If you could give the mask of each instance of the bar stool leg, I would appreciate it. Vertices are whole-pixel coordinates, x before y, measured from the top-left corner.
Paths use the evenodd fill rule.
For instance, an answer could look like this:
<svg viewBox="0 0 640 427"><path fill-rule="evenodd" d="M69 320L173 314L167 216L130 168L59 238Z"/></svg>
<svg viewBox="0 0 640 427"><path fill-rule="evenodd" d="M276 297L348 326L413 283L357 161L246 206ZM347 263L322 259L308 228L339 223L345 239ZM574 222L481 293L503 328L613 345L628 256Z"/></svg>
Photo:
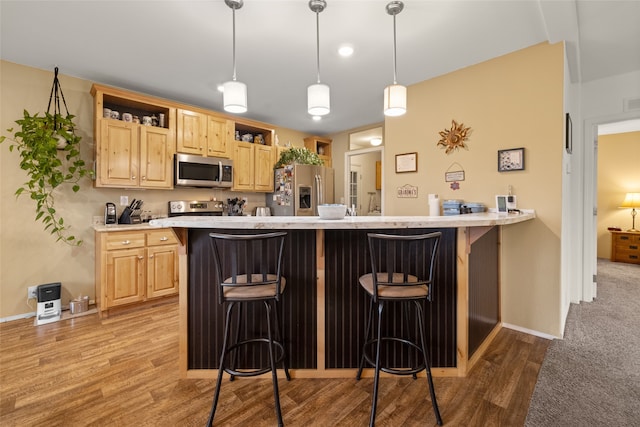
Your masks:
<svg viewBox="0 0 640 427"><path fill-rule="evenodd" d="M286 377L287 381L291 380L290 374L288 368L288 359L287 355L288 353L286 350L282 332L278 311L278 306L277 302L274 302L274 310L275 324L277 339L283 346L283 364Z"/></svg>
<svg viewBox="0 0 640 427"><path fill-rule="evenodd" d="M437 402L436 397L430 365L429 355L428 355L425 342L424 319L422 306L418 301L414 301L418 315L418 320L422 350L424 357L424 361L428 380L431 399L434 412L436 417L437 423L439 426L443 425L442 419L440 413Z"/></svg>
<svg viewBox="0 0 640 427"><path fill-rule="evenodd" d="M374 311L374 302L372 297L370 300L370 305L367 323L365 331L364 339L364 343L362 347L362 352L358 372L356 376L356 380L360 380L362 372L364 367L366 346L369 339L369 335L372 322Z"/></svg>
<svg viewBox="0 0 640 427"><path fill-rule="evenodd" d="M380 357L382 337L381 326L382 328L382 314L384 306L384 302L379 300L378 305L378 317L376 351L376 358L374 380L374 389L372 401L372 407L370 419L370 427L373 427L375 423L376 412L377 406L377 400L379 383L380 369Z"/></svg>
<svg viewBox="0 0 640 427"><path fill-rule="evenodd" d="M272 331L271 306L268 301L263 301L266 308L267 322L267 327L269 346L269 354L271 366L272 374L272 380L274 393L275 407L276 414L279 426L283 426L280 404L278 384L276 367Z"/></svg>
<svg viewBox="0 0 640 427"><path fill-rule="evenodd" d="M242 323L242 318L243 304L238 302L237 316L236 327L236 332L235 341L231 344L237 344L240 340L240 334ZM231 371L235 371L236 369L239 349L237 348L232 351ZM235 377L232 373L230 376L230 382L234 381Z"/></svg>
<svg viewBox="0 0 640 427"><path fill-rule="evenodd" d="M401 305L401 310L403 311L404 315L405 322L407 329L407 337L409 334L410 327L409 316L410 302L408 301L403 301ZM411 363L413 358L412 359L412 354L413 353L409 352L409 365L411 366L415 366L415 365ZM417 381L417 373L413 373L415 374L412 374L412 378Z"/></svg>
<svg viewBox="0 0 640 427"><path fill-rule="evenodd" d="M230 325L232 310L235 304L234 302L230 302L227 307L227 311L225 321L225 327L223 343L220 359L219 369L218 374L214 396L212 406L207 424L208 426L212 425L216 410L219 397L222 379L224 371L224 363L226 351L230 329Z"/></svg>

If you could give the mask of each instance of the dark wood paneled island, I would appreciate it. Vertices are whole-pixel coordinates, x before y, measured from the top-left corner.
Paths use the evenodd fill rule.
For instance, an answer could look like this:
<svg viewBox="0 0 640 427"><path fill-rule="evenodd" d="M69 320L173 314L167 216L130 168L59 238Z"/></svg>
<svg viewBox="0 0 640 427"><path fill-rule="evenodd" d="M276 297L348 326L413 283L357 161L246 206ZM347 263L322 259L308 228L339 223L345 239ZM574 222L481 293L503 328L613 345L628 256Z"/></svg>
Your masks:
<svg viewBox="0 0 640 427"><path fill-rule="evenodd" d="M180 366L184 375L191 378L212 377L217 371L224 311L216 299L208 234L214 230L232 233L253 233L262 231L283 230L288 232L283 270L288 283L281 305L285 339L293 375L299 377L350 377L355 375L364 336L365 312L368 306L365 295L358 285L357 277L370 271L366 242L367 231L408 234L441 231L443 235L436 271L433 302L427 304L425 319L434 375L463 376L500 327L499 290L499 255L500 227L533 219L536 214L502 215L485 213L445 217L351 217L336 221L322 220L317 217L179 217L151 221L153 226L173 227L180 240ZM263 328L262 320L247 309L245 320L252 331ZM393 354L396 366L406 364L406 355L400 350ZM257 354L242 363L259 365L265 355ZM387 325L395 329L407 328L404 323ZM416 327L410 324L409 333Z"/></svg>

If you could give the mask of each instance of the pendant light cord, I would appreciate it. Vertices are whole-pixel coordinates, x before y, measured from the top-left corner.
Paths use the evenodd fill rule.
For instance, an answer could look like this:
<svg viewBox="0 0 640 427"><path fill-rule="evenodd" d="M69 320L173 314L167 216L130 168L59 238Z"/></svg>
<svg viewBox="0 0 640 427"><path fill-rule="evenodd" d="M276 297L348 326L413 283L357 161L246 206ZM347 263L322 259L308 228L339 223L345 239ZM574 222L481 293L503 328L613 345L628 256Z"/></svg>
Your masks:
<svg viewBox="0 0 640 427"><path fill-rule="evenodd" d="M317 48L317 83L321 83L320 76L320 66L319 45L319 11L316 11L316 18Z"/></svg>
<svg viewBox="0 0 640 427"><path fill-rule="evenodd" d="M236 8L232 7L232 19L233 25L232 23L233 31L233 44L232 42L233 50L233 73L232 80L236 82L236 46L235 27L236 29L235 14Z"/></svg>
<svg viewBox="0 0 640 427"><path fill-rule="evenodd" d="M397 84L397 68L396 47L396 14L394 14L393 17L393 56L394 70L393 81L394 85Z"/></svg>

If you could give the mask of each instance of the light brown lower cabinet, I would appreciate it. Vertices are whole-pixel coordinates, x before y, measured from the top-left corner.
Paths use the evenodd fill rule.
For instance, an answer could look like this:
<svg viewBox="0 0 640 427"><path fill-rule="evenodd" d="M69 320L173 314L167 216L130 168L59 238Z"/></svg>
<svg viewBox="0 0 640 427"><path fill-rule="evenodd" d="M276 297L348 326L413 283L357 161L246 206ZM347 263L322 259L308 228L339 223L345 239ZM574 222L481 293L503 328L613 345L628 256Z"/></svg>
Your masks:
<svg viewBox="0 0 640 427"><path fill-rule="evenodd" d="M108 315L110 310L120 307L146 303L164 297L178 295L178 241L172 229L155 229L147 231L128 231L96 232L96 304L101 315Z"/></svg>

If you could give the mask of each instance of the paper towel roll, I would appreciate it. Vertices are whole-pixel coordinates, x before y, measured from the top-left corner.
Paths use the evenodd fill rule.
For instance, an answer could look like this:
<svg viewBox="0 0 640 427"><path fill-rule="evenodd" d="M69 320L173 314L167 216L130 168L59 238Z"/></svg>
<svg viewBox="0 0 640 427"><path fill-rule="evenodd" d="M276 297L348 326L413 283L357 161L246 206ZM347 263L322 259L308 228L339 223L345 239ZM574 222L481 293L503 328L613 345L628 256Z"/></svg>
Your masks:
<svg viewBox="0 0 640 427"><path fill-rule="evenodd" d="M429 215L432 216L440 216L440 207L439 200L437 199L431 199L429 205Z"/></svg>

